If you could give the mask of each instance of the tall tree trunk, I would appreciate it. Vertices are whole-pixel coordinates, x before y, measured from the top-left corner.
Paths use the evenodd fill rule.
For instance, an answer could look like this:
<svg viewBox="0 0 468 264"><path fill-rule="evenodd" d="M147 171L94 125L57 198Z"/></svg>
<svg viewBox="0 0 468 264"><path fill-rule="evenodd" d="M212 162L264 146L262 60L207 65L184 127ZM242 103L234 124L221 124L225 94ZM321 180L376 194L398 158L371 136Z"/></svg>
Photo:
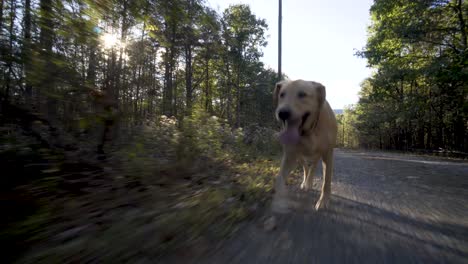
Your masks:
<svg viewBox="0 0 468 264"><path fill-rule="evenodd" d="M173 116L178 117L178 73L178 66L176 66L175 71L173 86L173 101L171 105L172 109Z"/></svg>
<svg viewBox="0 0 468 264"><path fill-rule="evenodd" d="M192 113L193 94L192 79L192 48L190 44L187 44L185 48L185 71L186 93L186 115L190 116Z"/></svg>
<svg viewBox="0 0 468 264"><path fill-rule="evenodd" d="M117 103L117 108L118 106L120 91L123 90L123 83L124 79L122 77L124 70L123 68L124 66L123 56L125 51L124 45L120 45L119 50L119 56L116 73L114 77L115 77L114 86L112 91L114 99ZM120 36L120 42L125 44L126 40L127 30L129 26L127 11L128 7L128 3L127 0L123 0L123 8L121 13L122 21Z"/></svg>
<svg viewBox="0 0 468 264"><path fill-rule="evenodd" d="M173 89L173 79L172 66L170 60L170 53L169 53L167 61L165 63L165 84L164 91L163 108L163 112L166 116L170 117L172 114Z"/></svg>
<svg viewBox="0 0 468 264"><path fill-rule="evenodd" d="M427 130L426 148L432 149L433 147L432 130L432 120L430 119L427 128L426 126Z"/></svg>
<svg viewBox="0 0 468 264"><path fill-rule="evenodd" d="M89 62L89 63L86 76L86 83L92 88L96 87L95 86L96 78L96 68L97 60L96 55L97 49L94 43L92 43L91 45L90 43Z"/></svg>
<svg viewBox="0 0 468 264"><path fill-rule="evenodd" d="M192 114L193 100L193 78L192 80L193 74L193 67L192 63L193 57L192 52L193 54L193 45L195 36L194 35L193 29L195 21L194 20L194 14L195 8L193 0L188 0L186 8L187 19L188 23L184 26L185 32L185 73L186 95L186 106L185 113L188 117Z"/></svg>
<svg viewBox="0 0 468 264"><path fill-rule="evenodd" d="M379 149L381 150L383 149L382 134L380 126L378 127L379 139Z"/></svg>
<svg viewBox="0 0 468 264"><path fill-rule="evenodd" d="M444 126L443 117L443 110L442 105L440 105L438 111L437 116L438 120L437 125L437 135L436 137L437 143L436 147L439 148L443 147L443 130Z"/></svg>
<svg viewBox="0 0 468 264"><path fill-rule="evenodd" d="M237 72L236 89L237 87L236 94L237 99L236 112L236 127L240 127L241 125L241 121L240 123L241 117L240 119L241 111L241 76L242 64L243 60L242 53L243 48L242 47L238 50L240 51L238 57L239 61L237 66L238 66Z"/></svg>
<svg viewBox="0 0 468 264"><path fill-rule="evenodd" d="M86 64L86 58L87 52L86 54L86 49L85 45L81 44L78 46L80 46L81 68L81 86L84 87L86 86L86 82L87 78L86 75L87 71Z"/></svg>
<svg viewBox="0 0 468 264"><path fill-rule="evenodd" d="M205 111L210 112L208 113L212 114L212 104L210 87L209 68L209 59L208 54L205 59L206 60L205 69Z"/></svg>
<svg viewBox="0 0 468 264"><path fill-rule="evenodd" d="M466 125L468 117L459 112L461 108L462 110L466 99L466 89L461 88L461 94L458 101L459 101L455 123L455 143L457 147L461 150L466 151L468 147L468 135ZM467 28L463 8L464 0L457 0L456 10L457 12L460 31L461 37L462 47L461 60L466 66L466 62L468 55L468 39Z"/></svg>
<svg viewBox="0 0 468 264"><path fill-rule="evenodd" d="M175 91L174 85L177 82L174 82L174 67L172 59L171 59L169 63L168 81L167 86L167 94L168 92L167 99L167 108L166 110L168 114L167 114L169 117L174 115L174 107L173 109L174 103L174 89Z"/></svg>
<svg viewBox="0 0 468 264"><path fill-rule="evenodd" d="M152 65L150 74L151 78L151 83L149 88L148 101L149 99L148 110L148 114L151 115L155 112L153 106L154 100L156 100L158 91L157 88L158 88L157 83L158 83L157 78L157 48L153 49L152 60L153 65Z"/></svg>
<svg viewBox="0 0 468 264"><path fill-rule="evenodd" d="M162 107L161 111L164 115L169 116L170 116L170 101L172 100L171 95L172 94L168 91L173 88L171 87L172 81L170 70L170 63L169 59L170 55L169 50L167 47L164 56L164 65L165 69L164 74L164 79L163 96Z"/></svg>
<svg viewBox="0 0 468 264"><path fill-rule="evenodd" d="M166 48L166 52L164 56L165 58L165 83L163 95L163 114L170 117L174 114L174 110L173 105L174 105L173 90L173 76L175 59L176 31L176 26L171 24L170 26L166 24L167 38L169 42Z"/></svg>
<svg viewBox="0 0 468 264"><path fill-rule="evenodd" d="M227 94L226 111L228 122L231 126L233 124L231 108L232 104L232 86L230 70L229 64L226 60L225 64L227 77L226 75L226 82L227 88L226 92Z"/></svg>
<svg viewBox="0 0 468 264"><path fill-rule="evenodd" d="M4 4L5 0L1 0L0 3L0 31L2 30L3 26L3 16Z"/></svg>
<svg viewBox="0 0 468 264"><path fill-rule="evenodd" d="M40 13L41 15L39 20L40 30L39 40L41 49L40 52L42 66L40 80L41 80L38 88L40 91L38 98L40 100L39 104L43 106L42 112L46 112L48 117L51 122L54 122L56 118L57 108L57 100L55 97L55 83L54 79L55 65L52 63L54 54L52 53L54 30L53 25L53 0L41 0L40 5ZM42 100L46 100L46 104L44 106ZM46 99L42 97L46 95Z"/></svg>
<svg viewBox="0 0 468 264"><path fill-rule="evenodd" d="M32 101L32 94L31 71L31 23L32 25L31 18L31 0L26 0L24 8L24 38L22 56L23 54L23 60L25 79L25 88L26 104L31 107Z"/></svg>
<svg viewBox="0 0 468 264"><path fill-rule="evenodd" d="M8 100L10 92L11 82L11 81L13 74L13 65L14 53L13 48L14 30L14 26L16 14L15 10L16 10L15 0L11 0L10 3L10 15L9 36L8 55L8 59L6 65L8 70L8 74L7 74L5 79L6 79L5 100Z"/></svg>
<svg viewBox="0 0 468 264"><path fill-rule="evenodd" d="M133 112L135 121L137 121L138 117L138 106L140 99L140 90L142 85L141 81L142 77L141 78L143 70L144 72L145 62L145 54L140 54L139 65L135 66L138 68L138 75L136 81L136 95L134 101L134 114ZM138 45L141 51L144 52L144 44L143 42L144 40L146 23L144 22L143 24L140 41L139 45Z"/></svg>
<svg viewBox="0 0 468 264"><path fill-rule="evenodd" d="M459 26L460 30L461 38L463 53L465 55L467 51L468 45L468 39L466 29L466 23L465 19L463 15L463 4L464 0L457 0L456 3L456 10L458 18Z"/></svg>
<svg viewBox="0 0 468 264"><path fill-rule="evenodd" d="M134 107L133 107L135 123L137 121L138 117L138 103L140 98L140 94L141 78L142 66L138 66L138 71L136 79L136 94L134 100Z"/></svg>

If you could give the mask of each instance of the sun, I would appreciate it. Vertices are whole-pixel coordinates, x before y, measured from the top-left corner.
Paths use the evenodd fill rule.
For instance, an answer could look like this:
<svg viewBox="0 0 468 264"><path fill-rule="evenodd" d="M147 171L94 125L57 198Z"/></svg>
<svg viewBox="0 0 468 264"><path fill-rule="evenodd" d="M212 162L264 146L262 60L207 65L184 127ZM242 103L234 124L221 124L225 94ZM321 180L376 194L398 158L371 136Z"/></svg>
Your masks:
<svg viewBox="0 0 468 264"><path fill-rule="evenodd" d="M119 45L120 43L120 42L117 35L115 34L110 33L106 33L101 36L101 41L104 49L110 49L115 47Z"/></svg>

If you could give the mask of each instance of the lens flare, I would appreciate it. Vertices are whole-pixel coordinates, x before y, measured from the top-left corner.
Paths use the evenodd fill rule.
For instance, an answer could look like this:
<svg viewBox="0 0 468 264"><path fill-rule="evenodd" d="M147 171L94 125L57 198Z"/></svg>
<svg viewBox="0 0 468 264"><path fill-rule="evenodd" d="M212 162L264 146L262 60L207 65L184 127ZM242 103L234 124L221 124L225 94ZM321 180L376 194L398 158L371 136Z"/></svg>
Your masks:
<svg viewBox="0 0 468 264"><path fill-rule="evenodd" d="M110 49L115 47L119 45L120 43L120 42L117 35L109 33L106 33L101 36L101 41L104 49Z"/></svg>

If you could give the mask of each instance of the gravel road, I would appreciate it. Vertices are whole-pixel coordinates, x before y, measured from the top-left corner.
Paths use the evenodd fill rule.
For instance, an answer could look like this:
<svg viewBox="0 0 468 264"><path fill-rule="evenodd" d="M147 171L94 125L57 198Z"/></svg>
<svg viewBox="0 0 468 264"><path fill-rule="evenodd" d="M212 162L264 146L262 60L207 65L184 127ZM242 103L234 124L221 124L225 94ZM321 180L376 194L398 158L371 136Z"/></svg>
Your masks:
<svg viewBox="0 0 468 264"><path fill-rule="evenodd" d="M328 209L318 212L313 210L321 181L320 165L316 172L314 192L302 192L295 186L290 186L290 198L298 204L291 214L284 215L276 215L276 229L268 231L264 229L263 220L246 224L239 232L215 250L214 246L207 256L187 261L197 263L468 263L468 162L406 155L358 151L346 151L336 150L335 155L335 173L332 182L332 199Z"/></svg>

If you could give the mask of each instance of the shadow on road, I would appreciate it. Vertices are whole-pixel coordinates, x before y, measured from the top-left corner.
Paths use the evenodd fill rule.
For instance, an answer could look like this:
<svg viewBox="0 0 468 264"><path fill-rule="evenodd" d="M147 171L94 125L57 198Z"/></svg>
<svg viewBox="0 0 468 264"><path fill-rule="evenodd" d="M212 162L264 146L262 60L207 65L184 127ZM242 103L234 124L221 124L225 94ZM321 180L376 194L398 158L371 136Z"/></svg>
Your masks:
<svg viewBox="0 0 468 264"><path fill-rule="evenodd" d="M352 225L360 225L366 227L374 228L384 236L393 236L401 240L418 247L431 247L435 250L453 254L459 257L468 259L468 227L466 226L452 223L438 222L421 219L417 219L401 214L359 202L335 195L333 198L333 204L327 213L332 214L343 222L348 222ZM451 240L454 243L446 243Z"/></svg>
<svg viewBox="0 0 468 264"><path fill-rule="evenodd" d="M298 191L291 194L291 200L296 205L294 210L291 214L283 215L277 215L277 227L274 231L268 232L263 229L261 224L249 225L240 234L229 241L207 260L197 263L378 263L466 263L468 259L468 227L451 223L433 222L423 219L417 219L342 197L334 195L328 209L318 212L313 211L313 206L319 195L316 191L307 193Z"/></svg>

